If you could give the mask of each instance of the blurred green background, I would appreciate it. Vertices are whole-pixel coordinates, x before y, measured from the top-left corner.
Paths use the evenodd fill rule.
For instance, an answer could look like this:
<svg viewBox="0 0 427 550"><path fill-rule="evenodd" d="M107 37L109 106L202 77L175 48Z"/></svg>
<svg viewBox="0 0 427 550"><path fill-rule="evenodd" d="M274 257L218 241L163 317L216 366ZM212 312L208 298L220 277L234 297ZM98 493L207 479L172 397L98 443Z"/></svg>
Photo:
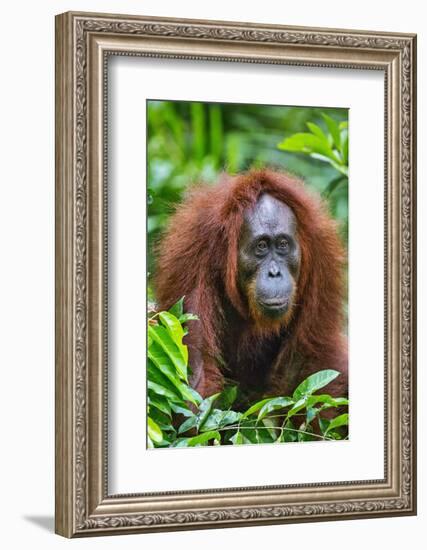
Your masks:
<svg viewBox="0 0 427 550"><path fill-rule="evenodd" d="M155 301L150 282L155 271L155 259L153 250L176 204L180 202L189 186L202 181L211 184L215 182L219 173L225 171L232 174L254 167L267 167L281 169L304 179L307 185L318 191L328 202L331 215L339 222L343 243L347 248L348 230L348 180L346 174L348 144L348 109L192 102L151 100L147 102L148 244L149 299Z"/></svg>

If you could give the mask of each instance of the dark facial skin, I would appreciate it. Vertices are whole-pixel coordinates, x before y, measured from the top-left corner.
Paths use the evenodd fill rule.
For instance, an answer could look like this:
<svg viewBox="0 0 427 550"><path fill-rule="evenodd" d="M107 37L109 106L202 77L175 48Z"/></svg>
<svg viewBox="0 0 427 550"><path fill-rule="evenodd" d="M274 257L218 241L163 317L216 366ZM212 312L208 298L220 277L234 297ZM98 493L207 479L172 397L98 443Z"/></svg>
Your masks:
<svg viewBox="0 0 427 550"><path fill-rule="evenodd" d="M297 240L297 226L296 219L291 209L285 204L268 194L262 194L258 200L254 208L246 213L239 241L239 284L252 307L256 307L259 315L272 319L279 319L287 314L291 307L300 265L300 250Z"/></svg>

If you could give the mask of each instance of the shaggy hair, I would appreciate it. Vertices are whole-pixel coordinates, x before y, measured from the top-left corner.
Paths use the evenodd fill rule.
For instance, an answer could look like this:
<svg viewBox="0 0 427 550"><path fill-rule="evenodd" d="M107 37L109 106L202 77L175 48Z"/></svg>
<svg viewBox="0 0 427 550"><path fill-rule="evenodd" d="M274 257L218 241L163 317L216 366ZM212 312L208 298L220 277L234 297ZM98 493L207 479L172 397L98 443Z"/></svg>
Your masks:
<svg viewBox="0 0 427 550"><path fill-rule="evenodd" d="M344 295L343 272L345 257L335 223L328 214L326 206L319 198L309 192L302 182L284 173L264 169L251 171L233 177L225 176L214 186L199 186L192 189L183 203L178 206L160 243L155 284L159 308L167 309L185 295L185 311L197 314L200 320L191 322L188 340L191 366L193 373L192 384L204 396L220 390L229 361L224 344L227 340L227 349L236 349L233 361L239 365L232 370L239 382L259 384L260 395L289 395L300 381L313 372L328 368L339 370L343 374L327 387L329 393L343 395L347 394L347 344L341 333L343 325L343 299ZM301 263L291 316L278 333L277 327L260 326L253 317L247 297L241 294L238 283L238 244L245 212L254 207L262 193L267 193L291 207L297 221L297 237L301 252ZM254 358L267 357L269 363L256 367L262 374L254 372Z"/></svg>

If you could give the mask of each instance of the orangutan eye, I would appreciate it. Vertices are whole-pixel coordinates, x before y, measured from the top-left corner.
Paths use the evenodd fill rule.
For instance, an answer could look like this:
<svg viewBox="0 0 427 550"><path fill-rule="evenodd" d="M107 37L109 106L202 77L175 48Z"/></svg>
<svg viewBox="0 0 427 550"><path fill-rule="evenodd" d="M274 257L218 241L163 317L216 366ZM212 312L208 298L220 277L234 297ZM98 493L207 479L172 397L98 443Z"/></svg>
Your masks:
<svg viewBox="0 0 427 550"><path fill-rule="evenodd" d="M265 253L268 249L268 245L266 241L264 240L260 240L257 244L256 249L257 253L261 253L261 254Z"/></svg>
<svg viewBox="0 0 427 550"><path fill-rule="evenodd" d="M283 238L281 239L280 239L277 245L278 249L283 252L287 251L289 247L289 243L287 239Z"/></svg>

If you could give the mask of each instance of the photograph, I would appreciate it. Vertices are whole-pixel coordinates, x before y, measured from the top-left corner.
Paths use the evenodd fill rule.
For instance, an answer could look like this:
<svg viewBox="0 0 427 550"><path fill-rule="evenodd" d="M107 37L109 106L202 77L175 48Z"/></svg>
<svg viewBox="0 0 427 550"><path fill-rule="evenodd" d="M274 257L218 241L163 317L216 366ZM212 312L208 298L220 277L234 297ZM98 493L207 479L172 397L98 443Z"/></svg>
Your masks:
<svg viewBox="0 0 427 550"><path fill-rule="evenodd" d="M379 30L328 27L326 19L318 27L219 20L77 12L59 13L55 22L55 532L68 538L79 537L415 515L416 504L416 35L379 25Z"/></svg>
<svg viewBox="0 0 427 550"><path fill-rule="evenodd" d="M348 109L336 108L150 100L146 102L147 142L147 268L148 272L147 413L147 447L152 448L185 447L341 440L349 439L347 308L349 145Z"/></svg>

